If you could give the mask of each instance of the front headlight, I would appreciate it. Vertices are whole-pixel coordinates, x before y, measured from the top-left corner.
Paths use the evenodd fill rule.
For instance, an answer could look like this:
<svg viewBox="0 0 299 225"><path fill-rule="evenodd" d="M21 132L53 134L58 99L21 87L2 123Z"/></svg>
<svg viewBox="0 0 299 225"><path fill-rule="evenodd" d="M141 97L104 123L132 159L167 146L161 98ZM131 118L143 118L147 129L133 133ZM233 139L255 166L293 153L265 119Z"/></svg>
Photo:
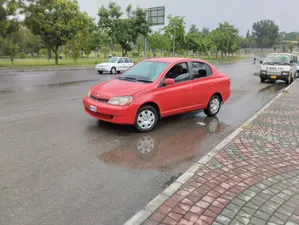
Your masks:
<svg viewBox="0 0 299 225"><path fill-rule="evenodd" d="M260 74L262 74L266 75L267 73L267 71L263 70L262 71L261 69Z"/></svg>
<svg viewBox="0 0 299 225"><path fill-rule="evenodd" d="M133 97L131 96L121 96L117 97L112 97L108 102L108 104L115 105L123 106L132 103L133 99Z"/></svg>
<svg viewBox="0 0 299 225"><path fill-rule="evenodd" d="M289 75L289 72L282 72L281 76L282 75Z"/></svg>
<svg viewBox="0 0 299 225"><path fill-rule="evenodd" d="M90 97L91 93L91 88L88 92L87 96Z"/></svg>

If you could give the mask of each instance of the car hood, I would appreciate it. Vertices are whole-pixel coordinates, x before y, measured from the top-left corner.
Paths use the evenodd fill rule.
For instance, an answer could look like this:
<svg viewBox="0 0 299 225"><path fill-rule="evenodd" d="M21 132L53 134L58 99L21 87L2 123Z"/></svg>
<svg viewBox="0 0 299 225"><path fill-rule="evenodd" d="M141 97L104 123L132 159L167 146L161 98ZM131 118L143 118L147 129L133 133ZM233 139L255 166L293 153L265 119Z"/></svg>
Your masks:
<svg viewBox="0 0 299 225"><path fill-rule="evenodd" d="M108 81L97 85L92 88L91 94L99 98L108 99L112 97L118 96L122 96L131 95L135 92L139 90L144 89L144 87L149 85L150 84L146 84L137 82L132 82L115 79Z"/></svg>
<svg viewBox="0 0 299 225"><path fill-rule="evenodd" d="M99 66L103 66L103 67L112 65L109 63L101 63L97 65Z"/></svg>

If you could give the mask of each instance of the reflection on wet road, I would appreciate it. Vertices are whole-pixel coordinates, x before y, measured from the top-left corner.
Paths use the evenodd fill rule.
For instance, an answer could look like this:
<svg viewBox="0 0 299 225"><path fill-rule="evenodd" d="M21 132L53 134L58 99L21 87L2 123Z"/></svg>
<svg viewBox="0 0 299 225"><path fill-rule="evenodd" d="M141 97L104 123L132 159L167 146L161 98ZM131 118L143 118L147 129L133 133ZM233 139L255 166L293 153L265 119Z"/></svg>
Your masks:
<svg viewBox="0 0 299 225"><path fill-rule="evenodd" d="M229 100L221 109L217 117L207 119L201 111L163 119L155 130L147 134L137 133L133 127L115 125L98 121L88 116L83 110L82 99L92 85L111 79L113 75L99 75L94 71L23 73L0 75L0 224L20 224L29 225L42 224L77 225L104 224L118 225L122 223L147 203L182 173L214 147L267 102L280 90L285 87L284 83L274 83L262 84L258 77L252 75L259 65L253 65L250 59L236 64L218 65L219 71L230 74L232 94Z"/></svg>
<svg viewBox="0 0 299 225"><path fill-rule="evenodd" d="M146 134L141 134L130 138L125 145L120 145L108 152L103 153L100 157L104 162L139 170L146 170L151 169L164 170L177 165L181 162L187 160L191 160L197 157L199 153L199 149L198 148L201 141L209 135L224 131L226 128L225 124L220 122L217 117L207 118L203 118L201 113L200 115L195 114L193 118L186 119L182 118L169 118L163 122L170 123L166 130L160 127L154 132Z"/></svg>

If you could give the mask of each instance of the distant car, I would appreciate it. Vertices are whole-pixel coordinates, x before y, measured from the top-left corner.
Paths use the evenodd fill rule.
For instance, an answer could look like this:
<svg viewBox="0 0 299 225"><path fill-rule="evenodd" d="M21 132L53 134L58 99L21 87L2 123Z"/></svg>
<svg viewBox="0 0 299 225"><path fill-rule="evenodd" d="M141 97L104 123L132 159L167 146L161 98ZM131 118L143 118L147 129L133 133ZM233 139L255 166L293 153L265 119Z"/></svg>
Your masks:
<svg viewBox="0 0 299 225"><path fill-rule="evenodd" d="M105 72L109 72L112 74L120 73L120 72L128 70L128 69L134 65L134 64L130 58L126 57L109 57L106 62L102 63L96 65L95 69L97 70L99 74L103 74Z"/></svg>
<svg viewBox="0 0 299 225"><path fill-rule="evenodd" d="M215 116L219 111L222 104L227 101L230 95L230 79L227 74L222 74L213 66L207 62L202 60L183 58L155 58L145 60L139 63L114 79L99 84L92 87L88 94L83 100L83 104L86 112L93 117L108 122L120 124L130 124L136 127L139 132L146 132L152 130L161 118L177 114L203 109L206 115L211 116Z"/></svg>
<svg viewBox="0 0 299 225"><path fill-rule="evenodd" d="M268 55L264 61L261 61L260 75L260 79L263 84L266 80L282 80L286 82L288 84L292 83L294 79L298 77L297 70L298 72L298 62L296 54L288 53L272 53Z"/></svg>

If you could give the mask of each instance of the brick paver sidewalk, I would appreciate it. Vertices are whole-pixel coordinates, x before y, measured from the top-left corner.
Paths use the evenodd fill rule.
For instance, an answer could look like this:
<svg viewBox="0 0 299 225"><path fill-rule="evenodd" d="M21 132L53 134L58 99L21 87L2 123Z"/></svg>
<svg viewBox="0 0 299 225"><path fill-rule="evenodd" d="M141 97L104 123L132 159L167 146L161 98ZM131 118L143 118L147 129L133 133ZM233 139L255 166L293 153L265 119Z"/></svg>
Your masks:
<svg viewBox="0 0 299 225"><path fill-rule="evenodd" d="M299 224L299 82L296 82L270 105L267 109L262 112L247 126L223 148L207 163L199 168L189 180L185 183L158 208L148 218L143 224L165 224L206 225L210 224L217 225L232 225L243 224L264 225L286 224L288 225Z"/></svg>

